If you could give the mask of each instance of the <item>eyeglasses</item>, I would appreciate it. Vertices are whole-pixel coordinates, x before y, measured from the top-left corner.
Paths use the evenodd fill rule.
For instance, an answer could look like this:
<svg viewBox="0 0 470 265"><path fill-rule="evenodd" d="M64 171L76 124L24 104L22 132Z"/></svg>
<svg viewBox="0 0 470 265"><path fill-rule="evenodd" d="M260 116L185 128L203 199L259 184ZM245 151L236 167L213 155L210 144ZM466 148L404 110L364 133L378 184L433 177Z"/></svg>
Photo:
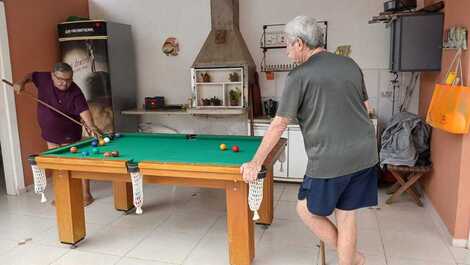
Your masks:
<svg viewBox="0 0 470 265"><path fill-rule="evenodd" d="M59 81L63 82L70 83L73 81L73 77L68 78L64 78L58 77L54 72L52 73L55 78Z"/></svg>

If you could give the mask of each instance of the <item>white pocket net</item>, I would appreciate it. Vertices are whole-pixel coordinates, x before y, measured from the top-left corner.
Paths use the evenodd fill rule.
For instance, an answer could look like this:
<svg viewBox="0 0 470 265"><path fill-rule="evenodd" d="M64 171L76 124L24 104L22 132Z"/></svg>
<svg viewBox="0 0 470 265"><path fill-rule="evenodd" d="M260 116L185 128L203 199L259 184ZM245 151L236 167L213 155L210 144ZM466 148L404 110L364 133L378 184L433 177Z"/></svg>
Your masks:
<svg viewBox="0 0 470 265"><path fill-rule="evenodd" d="M133 201L134 205L136 208L136 214L140 215L141 214L143 213L142 209L143 201L143 177L139 171L137 165L129 165L129 170L128 168L131 177L133 192Z"/></svg>
<svg viewBox="0 0 470 265"><path fill-rule="evenodd" d="M45 170L39 167L36 162L34 158L35 157L30 157L29 160L32 170L33 174L34 188L36 194L41 194L41 203L43 203L47 202L47 199L45 195L45 191L47 184L47 180L45 172Z"/></svg>
<svg viewBox="0 0 470 265"><path fill-rule="evenodd" d="M258 179L249 183L249 187L248 202L250 209L250 210L254 212L253 218L254 222L260 219L260 217L258 213L259 208L260 208L263 197L263 187L264 179L262 178L263 179Z"/></svg>

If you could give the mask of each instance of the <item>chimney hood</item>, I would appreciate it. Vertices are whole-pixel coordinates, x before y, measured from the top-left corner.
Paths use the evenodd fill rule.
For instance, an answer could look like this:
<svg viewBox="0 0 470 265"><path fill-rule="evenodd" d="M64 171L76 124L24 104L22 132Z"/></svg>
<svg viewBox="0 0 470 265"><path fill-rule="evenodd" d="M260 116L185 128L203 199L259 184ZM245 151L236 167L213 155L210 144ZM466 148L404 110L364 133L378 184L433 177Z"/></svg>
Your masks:
<svg viewBox="0 0 470 265"><path fill-rule="evenodd" d="M239 29L239 0L211 0L210 4L211 8L211 31L195 60L192 66L194 68L220 67L243 66L248 68L255 69L255 63L251 56Z"/></svg>

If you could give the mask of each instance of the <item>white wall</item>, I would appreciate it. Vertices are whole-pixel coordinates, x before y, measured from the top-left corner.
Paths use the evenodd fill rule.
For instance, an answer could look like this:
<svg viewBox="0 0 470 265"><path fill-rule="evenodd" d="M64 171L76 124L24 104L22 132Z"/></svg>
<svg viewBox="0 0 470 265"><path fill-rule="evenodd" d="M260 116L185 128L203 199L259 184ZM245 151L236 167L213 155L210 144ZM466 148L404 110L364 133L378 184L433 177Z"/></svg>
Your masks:
<svg viewBox="0 0 470 265"><path fill-rule="evenodd" d="M90 0L90 12L92 18L108 20L132 25L135 36L138 74L138 96L140 104L145 96L163 95L169 104L184 104L190 96L190 78L189 69L210 30L210 0L194 0L190 1L178 0L169 1L153 0ZM352 45L352 56L364 71L366 84L372 105L377 109L382 120L387 120L391 113L391 99L387 91L391 89L389 83L391 77L388 72L389 40L389 31L384 24L368 24L368 20L383 10L383 1L373 0L297 0L290 1L280 0L240 0L240 28L249 49L259 69L262 56L259 44L263 24L285 23L297 15L304 14L328 21L328 49L334 51L338 45ZM262 97L278 97L282 91L286 73L276 73L275 80L267 81L264 74L260 74L261 81ZM162 42L171 35L179 39L181 52L177 57L167 57L161 51ZM270 51L269 58L273 64L289 63L284 50ZM418 93L415 93L411 110L417 111ZM156 119L147 117L146 120Z"/></svg>

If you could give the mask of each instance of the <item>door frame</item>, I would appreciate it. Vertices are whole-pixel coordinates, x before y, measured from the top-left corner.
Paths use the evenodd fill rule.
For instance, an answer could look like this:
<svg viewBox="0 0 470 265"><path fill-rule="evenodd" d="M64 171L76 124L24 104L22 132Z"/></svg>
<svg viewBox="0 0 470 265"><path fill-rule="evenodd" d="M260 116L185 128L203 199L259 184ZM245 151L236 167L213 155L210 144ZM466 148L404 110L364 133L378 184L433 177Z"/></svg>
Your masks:
<svg viewBox="0 0 470 265"><path fill-rule="evenodd" d="M0 142L2 145L2 154L4 167L5 179L7 194L12 195L17 195L25 189L24 178L19 137L17 118L16 111L15 96L13 90L2 83L0 85L0 100L4 106L4 110L0 112L0 121L5 121L0 130ZM10 58L6 17L4 2L0 0L0 77L8 80L12 80L12 70Z"/></svg>

